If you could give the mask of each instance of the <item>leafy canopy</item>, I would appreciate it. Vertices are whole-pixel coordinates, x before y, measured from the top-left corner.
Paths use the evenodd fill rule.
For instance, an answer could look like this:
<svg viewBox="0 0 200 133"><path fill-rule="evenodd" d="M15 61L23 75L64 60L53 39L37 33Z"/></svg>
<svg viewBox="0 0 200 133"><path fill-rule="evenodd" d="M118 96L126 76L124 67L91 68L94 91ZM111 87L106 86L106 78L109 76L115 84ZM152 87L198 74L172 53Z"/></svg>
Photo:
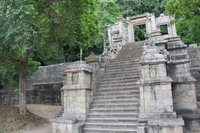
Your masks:
<svg viewBox="0 0 200 133"><path fill-rule="evenodd" d="M166 9L166 13L171 14L169 15L174 15L176 18L175 22L177 26L177 31L181 36L184 42L187 43L196 43L200 44L200 36L199 32L200 26L200 1L198 0L170 0L167 2Z"/></svg>

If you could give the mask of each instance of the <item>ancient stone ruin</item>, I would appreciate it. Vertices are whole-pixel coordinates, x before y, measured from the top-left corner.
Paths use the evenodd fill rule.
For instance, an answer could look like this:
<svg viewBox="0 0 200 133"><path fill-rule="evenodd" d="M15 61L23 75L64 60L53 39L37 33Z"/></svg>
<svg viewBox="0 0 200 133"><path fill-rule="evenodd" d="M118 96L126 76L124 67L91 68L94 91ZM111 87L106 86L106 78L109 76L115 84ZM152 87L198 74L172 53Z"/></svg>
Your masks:
<svg viewBox="0 0 200 133"><path fill-rule="evenodd" d="M177 34L175 25L171 22L174 18L170 16L166 16L162 14L157 18L151 12L146 14L129 17L125 20L121 19L114 25L108 28L107 36L103 54L99 56L92 54L84 61L66 64L63 70L63 86L61 89L63 110L61 114L52 120L53 133L189 133L200 132L200 116L198 102L200 98L199 88L200 72L200 55L199 48L193 44L191 48L183 43ZM145 41L135 41L134 26L145 24L146 28ZM167 34L162 34L160 28L163 24L167 29ZM38 82L35 86L40 86Z"/></svg>

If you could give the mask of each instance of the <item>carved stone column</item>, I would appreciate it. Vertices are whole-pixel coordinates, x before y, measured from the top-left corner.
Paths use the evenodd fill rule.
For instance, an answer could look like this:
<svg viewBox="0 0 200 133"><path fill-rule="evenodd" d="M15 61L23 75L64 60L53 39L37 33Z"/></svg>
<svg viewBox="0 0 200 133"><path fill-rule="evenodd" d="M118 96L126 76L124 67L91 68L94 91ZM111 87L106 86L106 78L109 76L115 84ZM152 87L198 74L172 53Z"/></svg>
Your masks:
<svg viewBox="0 0 200 133"><path fill-rule="evenodd" d="M160 31L157 26L156 21L155 14L151 13L150 15L149 13L148 20L149 21L150 21L151 28L149 29L151 29L150 36L152 39L156 38L161 35Z"/></svg>
<svg viewBox="0 0 200 133"><path fill-rule="evenodd" d="M75 128L77 128L82 125L80 123L85 121L89 112L91 95L91 85L92 69L84 62L77 62L68 66L66 69L64 73L64 79L63 83L64 85L62 89L64 94L63 99L64 97L64 112L61 117L58 117L52 120L53 132L54 133L74 133Z"/></svg>
<svg viewBox="0 0 200 133"><path fill-rule="evenodd" d="M141 76L139 81L140 85L140 92L141 104L140 112L142 117L152 117L147 115L153 115L161 114L166 112L171 113L173 113L173 107L172 94L171 85L172 79L168 77L167 77L165 61L166 62L164 55L159 54L157 49L156 46L148 46L146 49L146 54L145 52L141 60L142 69L141 70Z"/></svg>
<svg viewBox="0 0 200 133"><path fill-rule="evenodd" d="M170 55L168 61L168 72L169 76L173 79L173 83L172 88L173 86L173 92L174 106L175 110L193 110L197 109L196 93L195 86L195 82L196 80L191 76L190 69L190 59L188 55L187 48L187 46L181 41L179 37L172 37L174 38L169 38L168 41L167 49Z"/></svg>
<svg viewBox="0 0 200 133"><path fill-rule="evenodd" d="M171 86L172 80L171 78L167 76L166 65L166 60L164 55L160 54L158 49L157 48L154 44L150 44L152 45L147 46L146 50L143 54L141 61L141 74L139 82L140 86L140 122L142 123L146 123L146 125L144 124L140 124L143 126L139 126L138 131L139 133L143 133L145 129L144 130L144 126L146 127L146 131L149 133L180 133L184 132L182 127L184 123L182 118L177 119L176 114L174 111L173 107L172 90Z"/></svg>
<svg viewBox="0 0 200 133"><path fill-rule="evenodd" d="M91 85L92 93L92 97L91 95L92 100L91 101L93 100L95 94L98 87L101 75L100 72L100 60L99 56L95 55L92 51L90 54L86 59L87 65L88 63L91 67L93 71L92 76L92 81Z"/></svg>

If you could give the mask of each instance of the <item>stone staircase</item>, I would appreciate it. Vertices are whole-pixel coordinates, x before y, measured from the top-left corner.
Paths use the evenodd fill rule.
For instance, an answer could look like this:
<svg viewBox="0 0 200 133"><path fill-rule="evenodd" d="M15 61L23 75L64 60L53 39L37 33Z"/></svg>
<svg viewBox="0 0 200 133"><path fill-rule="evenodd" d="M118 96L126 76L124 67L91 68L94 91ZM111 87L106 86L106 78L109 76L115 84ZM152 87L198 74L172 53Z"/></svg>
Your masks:
<svg viewBox="0 0 200 133"><path fill-rule="evenodd" d="M84 133L136 133L138 124L139 104L139 88L137 82L139 79L139 59L142 54L142 47L145 42L138 42L136 43L128 44L122 48L117 57L109 62L106 67L105 73L103 77L100 82L100 87L98 88L93 100L91 109L86 122L84 129Z"/></svg>

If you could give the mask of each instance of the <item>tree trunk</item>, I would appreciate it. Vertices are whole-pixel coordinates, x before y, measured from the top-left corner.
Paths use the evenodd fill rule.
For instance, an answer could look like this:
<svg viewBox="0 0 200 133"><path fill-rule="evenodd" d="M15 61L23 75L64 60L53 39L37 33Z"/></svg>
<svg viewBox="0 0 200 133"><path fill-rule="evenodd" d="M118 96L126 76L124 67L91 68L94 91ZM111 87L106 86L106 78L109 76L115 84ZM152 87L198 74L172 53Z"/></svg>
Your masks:
<svg viewBox="0 0 200 133"><path fill-rule="evenodd" d="M20 62L19 78L19 104L20 114L22 115L26 115L26 108L27 110L26 105L26 70L28 61L28 57L29 56L25 55Z"/></svg>

